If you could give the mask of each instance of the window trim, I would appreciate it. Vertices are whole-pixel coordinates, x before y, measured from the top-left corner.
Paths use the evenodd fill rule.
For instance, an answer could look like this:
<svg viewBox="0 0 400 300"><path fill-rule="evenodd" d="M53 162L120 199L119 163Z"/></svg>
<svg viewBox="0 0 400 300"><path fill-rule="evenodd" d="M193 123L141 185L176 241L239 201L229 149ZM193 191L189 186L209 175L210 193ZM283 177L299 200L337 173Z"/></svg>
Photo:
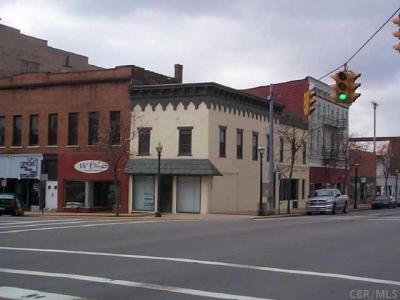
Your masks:
<svg viewBox="0 0 400 300"><path fill-rule="evenodd" d="M227 140L227 136L226 131L227 133L227 127L225 126L219 126L219 157L222 158L226 158L227 156L226 150ZM223 140L221 140L221 135L223 132Z"/></svg>
<svg viewBox="0 0 400 300"><path fill-rule="evenodd" d="M69 112L68 115L68 131L67 142L67 146L78 146L79 142L79 112ZM76 116L76 124L71 124L71 118L72 116ZM75 125L73 128L72 125ZM71 138L74 137L74 139ZM76 142L74 143L71 142Z"/></svg>
<svg viewBox="0 0 400 300"><path fill-rule="evenodd" d="M138 129L137 127L138 135L138 156L150 156L151 137L151 132L152 128L150 127L139 127ZM148 144L143 144L141 134L144 133L148 133Z"/></svg>
<svg viewBox="0 0 400 300"><path fill-rule="evenodd" d="M252 133L252 159L253 161L257 161L258 159L258 152L259 138L259 133L254 131Z"/></svg>
<svg viewBox="0 0 400 300"><path fill-rule="evenodd" d="M178 156L192 156L192 138L193 126L179 126L181 127L177 127L178 131ZM182 139L181 141L183 131L184 132L190 132L190 143L184 144L183 143ZM183 148L186 146L188 149Z"/></svg>
<svg viewBox="0 0 400 300"><path fill-rule="evenodd" d="M49 113L48 116L48 128L47 145L50 146L57 146L58 144L58 114L56 113ZM55 128L52 128L51 123L51 118L54 117L55 117Z"/></svg>
<svg viewBox="0 0 400 300"><path fill-rule="evenodd" d="M13 127L12 146L14 147L21 147L22 145L22 115L14 115L13 118ZM16 127L18 127L16 123L17 119L19 122L19 128Z"/></svg>
<svg viewBox="0 0 400 300"><path fill-rule="evenodd" d="M242 129L237 129L236 136L236 153L237 159L243 159L243 134L244 130ZM239 143L240 141L240 145Z"/></svg>

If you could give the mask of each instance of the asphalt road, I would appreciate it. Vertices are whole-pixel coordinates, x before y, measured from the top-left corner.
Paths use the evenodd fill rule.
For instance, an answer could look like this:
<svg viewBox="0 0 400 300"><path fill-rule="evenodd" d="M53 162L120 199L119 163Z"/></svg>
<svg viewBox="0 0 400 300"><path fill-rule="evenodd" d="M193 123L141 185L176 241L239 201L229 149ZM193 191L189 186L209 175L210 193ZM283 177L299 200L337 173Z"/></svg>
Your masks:
<svg viewBox="0 0 400 300"><path fill-rule="evenodd" d="M347 215L343 214L270 219L257 219L238 217L215 217L205 220L127 219L98 219L78 217L70 218L0 217L0 298L9 299L244 299L400 299L400 208L357 212Z"/></svg>

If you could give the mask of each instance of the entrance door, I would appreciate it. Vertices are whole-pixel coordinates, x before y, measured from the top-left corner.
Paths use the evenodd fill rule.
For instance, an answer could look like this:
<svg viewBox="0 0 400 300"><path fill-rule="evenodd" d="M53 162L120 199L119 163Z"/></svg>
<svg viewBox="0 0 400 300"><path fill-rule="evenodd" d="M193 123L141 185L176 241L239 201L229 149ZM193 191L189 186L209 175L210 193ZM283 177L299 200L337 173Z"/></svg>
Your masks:
<svg viewBox="0 0 400 300"><path fill-rule="evenodd" d="M48 209L57 209L58 192L58 188L57 181L47 181L46 183L45 202L45 207Z"/></svg>
<svg viewBox="0 0 400 300"><path fill-rule="evenodd" d="M171 213L172 211L172 195L173 177L171 176L165 175L161 175L160 182L160 208L161 212Z"/></svg>

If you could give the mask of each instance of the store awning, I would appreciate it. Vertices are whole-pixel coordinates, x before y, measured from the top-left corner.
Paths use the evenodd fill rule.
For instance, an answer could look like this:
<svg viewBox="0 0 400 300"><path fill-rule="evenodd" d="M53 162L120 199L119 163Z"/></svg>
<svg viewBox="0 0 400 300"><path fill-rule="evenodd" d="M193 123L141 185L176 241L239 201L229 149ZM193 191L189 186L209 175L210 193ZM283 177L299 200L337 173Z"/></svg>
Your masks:
<svg viewBox="0 0 400 300"><path fill-rule="evenodd" d="M207 159L161 159L160 168L160 173L164 175L184 175L189 176L193 175L200 176L206 176L211 175L216 176L220 176L222 175L218 169ZM127 173L137 175L156 175L158 172L158 159L130 159L125 167L124 173Z"/></svg>

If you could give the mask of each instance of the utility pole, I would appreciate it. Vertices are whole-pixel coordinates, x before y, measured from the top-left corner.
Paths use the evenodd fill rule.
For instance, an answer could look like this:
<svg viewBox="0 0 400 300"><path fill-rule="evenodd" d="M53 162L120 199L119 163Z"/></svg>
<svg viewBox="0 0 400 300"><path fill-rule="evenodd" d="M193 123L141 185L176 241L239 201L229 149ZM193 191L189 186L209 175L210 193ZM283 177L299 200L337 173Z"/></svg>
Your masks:
<svg viewBox="0 0 400 300"><path fill-rule="evenodd" d="M378 105L378 103L374 101L370 102L372 103L374 111L374 127L373 144L373 153L376 154L376 109Z"/></svg>
<svg viewBox="0 0 400 300"><path fill-rule="evenodd" d="M275 211L275 203L274 170L274 153L273 148L274 142L274 107L273 88L273 84L270 85L269 104L269 135L270 135L268 148L269 146L269 211L272 213L276 212Z"/></svg>

